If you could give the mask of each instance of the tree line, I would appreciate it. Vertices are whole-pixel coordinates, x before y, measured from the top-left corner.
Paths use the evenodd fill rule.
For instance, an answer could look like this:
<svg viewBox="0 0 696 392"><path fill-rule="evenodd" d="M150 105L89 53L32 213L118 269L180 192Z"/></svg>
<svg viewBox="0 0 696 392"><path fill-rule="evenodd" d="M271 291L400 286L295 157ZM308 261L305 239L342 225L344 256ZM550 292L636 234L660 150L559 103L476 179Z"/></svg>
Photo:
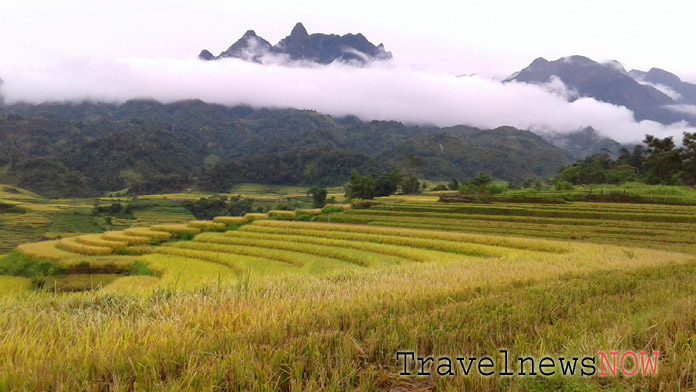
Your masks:
<svg viewBox="0 0 696 392"><path fill-rule="evenodd" d="M647 135L643 141L644 145L636 145L631 152L626 148L621 148L617 159L612 159L606 150L576 162L572 166L562 169L555 180L562 181L577 185L582 184L618 184L630 181L637 181L655 185L696 185L696 133L684 132L681 146L677 147L672 137L658 138L652 135Z"/></svg>

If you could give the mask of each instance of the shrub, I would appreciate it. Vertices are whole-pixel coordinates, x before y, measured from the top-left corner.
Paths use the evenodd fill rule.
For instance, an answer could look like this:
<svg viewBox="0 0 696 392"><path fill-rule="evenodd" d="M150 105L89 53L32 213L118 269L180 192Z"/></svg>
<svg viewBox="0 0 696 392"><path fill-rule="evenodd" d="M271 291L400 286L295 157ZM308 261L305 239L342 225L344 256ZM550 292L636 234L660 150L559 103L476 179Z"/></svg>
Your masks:
<svg viewBox="0 0 696 392"><path fill-rule="evenodd" d="M566 190L574 190L574 188L572 184L570 182L566 181L557 181L555 184L555 189L559 191Z"/></svg>

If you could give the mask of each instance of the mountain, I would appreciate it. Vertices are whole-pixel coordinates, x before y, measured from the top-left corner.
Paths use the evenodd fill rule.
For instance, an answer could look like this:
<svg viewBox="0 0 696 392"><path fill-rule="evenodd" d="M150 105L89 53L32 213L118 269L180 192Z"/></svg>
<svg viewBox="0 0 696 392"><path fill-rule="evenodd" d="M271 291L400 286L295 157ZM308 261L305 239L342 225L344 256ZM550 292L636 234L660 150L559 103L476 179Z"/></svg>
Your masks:
<svg viewBox="0 0 696 392"><path fill-rule="evenodd" d="M625 107L634 112L635 120L651 120L666 124L682 121L696 123L696 118L683 111L676 110L673 106L679 103L672 97L652 85L639 82L636 78L640 73L628 73L619 62L615 61L600 63L583 56L571 56L548 62L545 58L537 58L527 67L509 77L506 82L514 81L542 85L549 83L555 78L559 78L570 92L567 99L572 101L582 97L590 97L603 102Z"/></svg>
<svg viewBox="0 0 696 392"><path fill-rule="evenodd" d="M421 177L437 179L448 179L455 177L462 179L472 177L482 171L490 174L495 178L518 182L527 177L548 177L557 173L557 168L566 165L568 161L563 150L559 149L532 132L520 130L510 127L503 127L487 130L463 126L456 126L418 135L407 139L381 153L380 157L404 172L414 172Z"/></svg>
<svg viewBox="0 0 696 392"><path fill-rule="evenodd" d="M621 144L612 139L599 135L591 126L578 131L569 133L550 133L542 135L543 138L556 146L565 150L567 158L573 161L581 159L606 149L610 155L614 158L619 157L619 150L623 147L632 147L630 146Z"/></svg>
<svg viewBox="0 0 696 392"><path fill-rule="evenodd" d="M363 65L373 61L387 60L392 58L392 54L386 51L381 43L376 46L369 41L361 34L348 34L341 36L333 34L327 34L315 33L310 35L301 23L297 23L289 35L274 45L256 34L253 30L249 30L238 40L227 49L216 56L204 48L199 55L199 59L208 61L226 58L236 58L261 63L266 56L281 56L291 61L304 61L322 64L329 64L335 61L358 65Z"/></svg>
<svg viewBox="0 0 696 392"><path fill-rule="evenodd" d="M570 162L566 151L529 132L508 127L486 130L462 126L449 128L423 127L392 121L363 122L354 117L336 118L310 110L282 109L255 109L247 106L227 107L194 100L166 104L145 100L132 100L119 105L84 102L80 104L59 103L36 105L23 104L0 107L0 182L15 184L51 197L62 197L92 195L129 188L133 193L148 193L196 188L221 192L240 182L260 182L276 184L332 186L344 184L353 168L363 174L376 174L393 169L433 180L465 179L485 170L498 179L517 181L530 176L546 177L553 174Z"/></svg>
<svg viewBox="0 0 696 392"><path fill-rule="evenodd" d="M657 68L652 68L647 72L636 70L631 70L628 74L640 83L651 85L669 96L680 104L696 105L696 84L684 82L676 75L667 71Z"/></svg>

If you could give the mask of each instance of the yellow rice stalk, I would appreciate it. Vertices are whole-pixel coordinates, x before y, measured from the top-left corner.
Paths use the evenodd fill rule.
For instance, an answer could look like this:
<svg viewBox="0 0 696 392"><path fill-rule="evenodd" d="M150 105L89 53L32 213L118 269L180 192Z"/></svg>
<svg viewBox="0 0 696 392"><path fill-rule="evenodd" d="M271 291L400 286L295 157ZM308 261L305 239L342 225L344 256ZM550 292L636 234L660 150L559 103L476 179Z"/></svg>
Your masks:
<svg viewBox="0 0 696 392"><path fill-rule="evenodd" d="M203 231L221 231L225 229L225 224L212 221L203 220L199 221L192 221L187 224L191 227L199 229Z"/></svg>
<svg viewBox="0 0 696 392"><path fill-rule="evenodd" d="M121 249L127 247L128 243L125 241L117 241L104 239L101 234L88 234L75 237L74 239L78 242L85 245L101 247L107 247L113 249Z"/></svg>
<svg viewBox="0 0 696 392"><path fill-rule="evenodd" d="M28 257L40 260L48 260L57 261L75 257L74 253L69 252L56 248L57 240L53 241L45 241L33 243L21 244L15 249L20 253Z"/></svg>
<svg viewBox="0 0 696 392"><path fill-rule="evenodd" d="M141 237L145 237L162 241L165 241L171 238L172 234L168 232L164 231L157 231L146 228L131 228L124 230L124 234L131 236Z"/></svg>
<svg viewBox="0 0 696 392"><path fill-rule="evenodd" d="M335 208L340 209L345 211L348 210L349 210L353 207L349 204L326 204L325 207L331 208Z"/></svg>
<svg viewBox="0 0 696 392"><path fill-rule="evenodd" d="M322 213L322 209L320 208L316 208L318 209L296 209L295 212L297 214L318 215Z"/></svg>
<svg viewBox="0 0 696 392"><path fill-rule="evenodd" d="M130 246L124 249L129 253L139 255L149 254L154 253L157 247L146 245L138 245L134 246Z"/></svg>
<svg viewBox="0 0 696 392"><path fill-rule="evenodd" d="M157 231L163 231L168 232L174 234L182 234L186 233L191 234L197 234L201 232L199 228L192 227L186 224L163 224L159 225L155 225L151 226L151 229Z"/></svg>
<svg viewBox="0 0 696 392"><path fill-rule="evenodd" d="M244 217L224 216L214 217L213 220L215 222L220 223L228 225L242 225L248 223L249 221L248 219Z"/></svg>
<svg viewBox="0 0 696 392"><path fill-rule="evenodd" d="M523 238L508 237L496 235L486 235L429 230L360 225L354 225L327 223L303 222L276 221L254 223L257 225L290 229L300 229L326 231L337 231L394 236L401 236L415 238L422 238L465 242L478 244L512 248L559 253L569 252L569 248L565 244L547 240L531 240Z"/></svg>
<svg viewBox="0 0 696 392"><path fill-rule="evenodd" d="M77 241L73 238L66 238L58 241L55 247L71 252L84 255L90 255L94 256L101 255L109 255L113 252L111 247L85 245Z"/></svg>
<svg viewBox="0 0 696 392"><path fill-rule="evenodd" d="M146 237L141 237L132 235L128 235L121 231L109 231L111 232L106 232L101 235L103 239L111 241L125 242L129 245L140 244L146 244L150 242L150 238Z"/></svg>
<svg viewBox="0 0 696 392"><path fill-rule="evenodd" d="M272 218L294 218L297 216L296 215L295 211L274 210L270 210L267 215Z"/></svg>
<svg viewBox="0 0 696 392"><path fill-rule="evenodd" d="M243 216L246 218L250 221L260 220L264 220L269 218L269 215L265 213L247 213Z"/></svg>

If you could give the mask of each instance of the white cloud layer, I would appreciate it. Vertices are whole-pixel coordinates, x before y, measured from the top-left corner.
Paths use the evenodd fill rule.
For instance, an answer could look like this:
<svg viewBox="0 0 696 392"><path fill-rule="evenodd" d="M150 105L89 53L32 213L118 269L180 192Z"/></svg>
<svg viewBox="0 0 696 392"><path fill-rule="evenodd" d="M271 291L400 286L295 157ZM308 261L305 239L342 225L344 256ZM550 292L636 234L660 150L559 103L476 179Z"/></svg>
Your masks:
<svg viewBox="0 0 696 392"><path fill-rule="evenodd" d="M290 107L315 110L337 116L353 114L364 120L380 119L445 126L463 124L486 128L508 125L537 132L570 132L589 126L620 142L638 142L648 133L661 137L675 135L677 140L687 128L684 122L666 126L650 121L636 122L628 109L586 98L568 102L564 98L571 94L559 80L552 80L546 87L515 83L505 83L476 76L458 77L449 73L415 70L392 61L359 68L338 64L311 67L274 64L264 65L233 59L206 62L195 59L125 58L114 60L91 57L65 58L6 67L0 76L5 82L1 90L7 103L19 102L72 101L92 100L118 102L136 98L151 98L164 102L195 98L226 105L247 104L258 107Z"/></svg>

